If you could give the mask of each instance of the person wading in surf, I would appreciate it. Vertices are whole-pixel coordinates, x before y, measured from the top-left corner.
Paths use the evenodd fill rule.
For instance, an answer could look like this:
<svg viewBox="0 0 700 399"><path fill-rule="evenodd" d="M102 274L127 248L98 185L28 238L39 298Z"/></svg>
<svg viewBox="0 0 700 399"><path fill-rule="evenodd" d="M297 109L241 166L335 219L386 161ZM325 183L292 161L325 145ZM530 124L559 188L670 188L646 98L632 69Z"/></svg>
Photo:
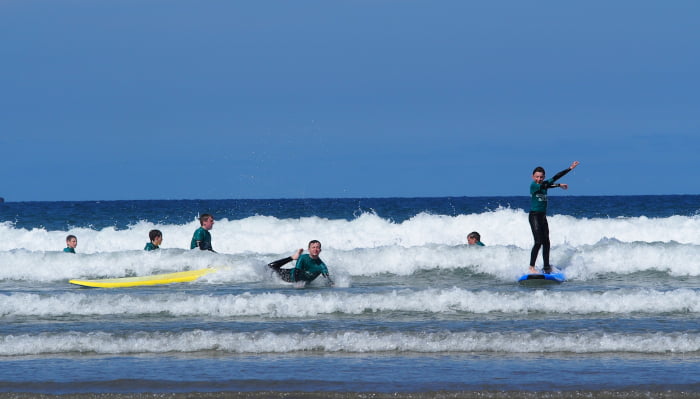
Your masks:
<svg viewBox="0 0 700 399"><path fill-rule="evenodd" d="M212 240L211 235L209 231L213 228L214 223L214 219L212 215L208 214L202 214L199 219L201 227L196 230L193 235L191 242L190 249L198 248L201 250L207 250L213 252L217 252L213 250L211 242Z"/></svg>

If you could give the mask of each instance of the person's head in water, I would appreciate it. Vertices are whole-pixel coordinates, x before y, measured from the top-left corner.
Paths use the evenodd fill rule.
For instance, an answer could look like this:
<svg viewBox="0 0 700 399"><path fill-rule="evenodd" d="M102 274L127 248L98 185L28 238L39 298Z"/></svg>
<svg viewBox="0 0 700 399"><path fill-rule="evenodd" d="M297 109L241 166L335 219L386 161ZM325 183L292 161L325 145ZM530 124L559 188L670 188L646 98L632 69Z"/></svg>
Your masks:
<svg viewBox="0 0 700 399"><path fill-rule="evenodd" d="M473 245L477 244L480 240L480 234L477 232L471 232L467 237L467 238L469 245Z"/></svg>
<svg viewBox="0 0 700 399"><path fill-rule="evenodd" d="M149 232L149 238L151 242L152 243L156 246L160 246L162 242L162 233L160 230L154 229Z"/></svg>
<svg viewBox="0 0 700 399"><path fill-rule="evenodd" d="M308 247L308 252L310 256L310 257L315 259L318 258L321 251L321 245L320 241L316 240L313 240L309 242Z"/></svg>
<svg viewBox="0 0 700 399"><path fill-rule="evenodd" d="M67 247L62 251L70 253L75 253L75 249L77 246L77 240L76 236L72 235L68 235L66 238L66 243Z"/></svg>

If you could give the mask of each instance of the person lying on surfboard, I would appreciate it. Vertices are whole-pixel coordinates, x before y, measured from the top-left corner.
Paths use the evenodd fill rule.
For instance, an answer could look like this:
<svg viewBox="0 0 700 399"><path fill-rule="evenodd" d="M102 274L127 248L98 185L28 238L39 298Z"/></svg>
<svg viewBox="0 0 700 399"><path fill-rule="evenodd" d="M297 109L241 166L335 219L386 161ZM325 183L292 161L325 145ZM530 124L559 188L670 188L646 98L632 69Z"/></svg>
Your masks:
<svg viewBox="0 0 700 399"><path fill-rule="evenodd" d="M317 240L311 240L308 245L308 254L301 254L304 249L299 249L289 257L269 263L268 265L283 281L290 282L303 282L308 283L316 279L319 275L323 275L328 280L329 286L334 284L329 275L328 269L319 256L321 249L321 243ZM296 264L294 268L282 269L282 266L292 261L296 259Z"/></svg>
<svg viewBox="0 0 700 399"><path fill-rule="evenodd" d="M566 184L555 184L556 181L578 166L579 162L575 160L568 169L563 170L550 179L545 180L545 170L540 165L533 170L532 179L533 181L530 186L531 202L531 208L529 214L529 222L534 240L534 244L531 252L529 273L538 273L535 264L540 248L542 248L543 260L543 272L547 274L551 272L551 267L549 261L550 246L548 222L546 217L547 207L547 191L549 188L560 187L566 190L569 186Z"/></svg>
<svg viewBox="0 0 700 399"><path fill-rule="evenodd" d="M213 228L214 220L213 216L209 214L202 214L199 219L201 227L197 229L194 233L192 238L191 243L190 249L198 248L201 250L207 250L213 252L217 252L213 250L211 242L212 240L211 235L209 231Z"/></svg>

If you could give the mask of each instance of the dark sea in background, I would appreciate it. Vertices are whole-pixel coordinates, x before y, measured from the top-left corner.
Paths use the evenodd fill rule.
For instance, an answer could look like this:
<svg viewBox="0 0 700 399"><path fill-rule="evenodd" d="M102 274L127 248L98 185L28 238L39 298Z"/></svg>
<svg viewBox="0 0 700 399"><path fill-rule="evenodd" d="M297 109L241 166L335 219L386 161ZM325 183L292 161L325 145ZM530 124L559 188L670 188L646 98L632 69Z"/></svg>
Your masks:
<svg viewBox="0 0 700 399"><path fill-rule="evenodd" d="M532 240L527 219L529 197L459 197L431 198L10 202L0 203L0 393L25 392L54 394L297 391L333 394L365 392L415 394L440 391L535 392L700 392L700 196L603 196L577 197L552 194L548 203L552 262L568 276L567 283L526 287L515 282L527 269ZM287 256L316 238L324 244L321 255L337 285L326 287L322 278L303 289L278 280L266 270L266 263ZM72 278L115 278L198 269L212 266L218 270L191 283L120 289L86 289L67 283ZM188 250L200 213L214 214L213 246L217 253ZM153 227L164 233L161 251L142 251ZM77 255L62 253L67 233L78 236ZM480 231L485 247L466 246L467 233Z"/></svg>

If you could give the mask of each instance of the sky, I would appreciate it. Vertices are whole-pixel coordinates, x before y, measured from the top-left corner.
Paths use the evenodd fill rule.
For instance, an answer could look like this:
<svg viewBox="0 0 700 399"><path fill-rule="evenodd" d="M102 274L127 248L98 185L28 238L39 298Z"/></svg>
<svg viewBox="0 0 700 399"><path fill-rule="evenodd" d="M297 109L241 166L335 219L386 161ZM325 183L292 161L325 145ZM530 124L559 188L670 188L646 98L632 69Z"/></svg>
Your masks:
<svg viewBox="0 0 700 399"><path fill-rule="evenodd" d="M581 166L560 181L571 185L565 195L700 194L700 19L700 1L595 0L581 1L459 0L0 0L0 196L7 201L375 197L527 196L533 167L543 166L550 177L577 159Z"/></svg>

